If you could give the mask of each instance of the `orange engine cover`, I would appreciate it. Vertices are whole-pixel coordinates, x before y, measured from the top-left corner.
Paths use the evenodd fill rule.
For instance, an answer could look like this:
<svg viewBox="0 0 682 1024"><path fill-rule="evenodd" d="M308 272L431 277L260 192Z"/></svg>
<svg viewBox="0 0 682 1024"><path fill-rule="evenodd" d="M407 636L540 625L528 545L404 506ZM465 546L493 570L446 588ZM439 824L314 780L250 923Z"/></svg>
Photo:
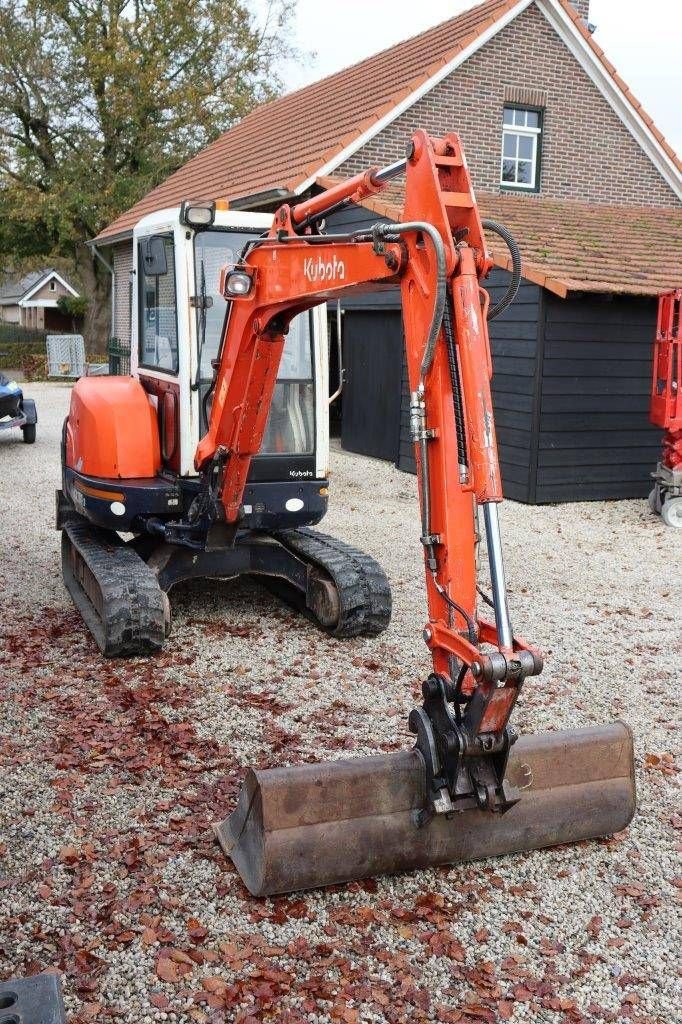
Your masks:
<svg viewBox="0 0 682 1024"><path fill-rule="evenodd" d="M84 377L79 379L73 388L66 432L66 463L68 467L88 476L104 478L147 478L155 476L161 465L160 445L156 411L143 387L135 377Z"/></svg>

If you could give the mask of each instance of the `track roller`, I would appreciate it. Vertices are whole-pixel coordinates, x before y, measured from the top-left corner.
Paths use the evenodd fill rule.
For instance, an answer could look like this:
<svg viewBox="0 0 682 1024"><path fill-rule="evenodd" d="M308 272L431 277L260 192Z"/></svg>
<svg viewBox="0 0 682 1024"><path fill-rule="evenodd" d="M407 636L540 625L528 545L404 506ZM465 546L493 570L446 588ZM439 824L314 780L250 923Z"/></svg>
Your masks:
<svg viewBox="0 0 682 1024"><path fill-rule="evenodd" d="M312 587L312 603L304 607L299 595L277 581L273 581L272 589L295 606L305 611L333 636L343 638L378 635L386 629L390 622L392 605L389 582L382 568L374 558L352 546L335 538L308 528L299 529L277 533L275 538L302 560L311 565L316 574Z"/></svg>

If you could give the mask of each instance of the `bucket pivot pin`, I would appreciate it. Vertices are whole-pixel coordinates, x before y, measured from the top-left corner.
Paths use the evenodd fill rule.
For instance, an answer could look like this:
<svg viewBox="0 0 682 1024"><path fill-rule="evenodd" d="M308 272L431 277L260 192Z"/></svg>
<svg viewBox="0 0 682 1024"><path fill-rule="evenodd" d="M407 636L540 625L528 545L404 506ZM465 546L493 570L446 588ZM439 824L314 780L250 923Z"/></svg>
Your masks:
<svg viewBox="0 0 682 1024"><path fill-rule="evenodd" d="M409 729L416 737L416 748L421 754L425 763L428 805L414 813L416 827L422 827L436 814L448 815L474 806L495 813L503 813L520 800L520 792L505 778L510 748L519 736L509 725L499 735L488 733L475 735L468 731L465 722L459 723L452 709L456 696L456 689L447 677L432 673L424 683L422 689L424 700L422 706L412 710L409 717Z"/></svg>

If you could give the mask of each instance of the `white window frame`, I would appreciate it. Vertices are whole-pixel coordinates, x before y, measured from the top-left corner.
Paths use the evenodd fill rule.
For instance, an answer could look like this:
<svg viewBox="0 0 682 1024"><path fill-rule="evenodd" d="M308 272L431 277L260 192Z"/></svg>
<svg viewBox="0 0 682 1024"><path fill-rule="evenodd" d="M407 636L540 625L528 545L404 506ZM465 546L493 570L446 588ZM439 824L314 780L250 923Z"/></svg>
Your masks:
<svg viewBox="0 0 682 1024"><path fill-rule="evenodd" d="M539 140L542 133L542 112L536 108L516 106L505 104L503 112L502 147L500 163L500 185L503 189L533 191L539 191L538 170ZM531 164L531 182L508 181L503 178L504 167L505 161L513 160L515 167L515 175L518 175L518 167L519 161ZM519 138L528 138L532 140L532 152L530 160L519 156ZM516 137L516 157L507 157L504 152L506 135ZM538 127L530 126L527 123L529 113L537 114L538 120ZM513 111L513 124L504 123L504 113L508 110ZM517 114L524 114L523 124L515 123Z"/></svg>

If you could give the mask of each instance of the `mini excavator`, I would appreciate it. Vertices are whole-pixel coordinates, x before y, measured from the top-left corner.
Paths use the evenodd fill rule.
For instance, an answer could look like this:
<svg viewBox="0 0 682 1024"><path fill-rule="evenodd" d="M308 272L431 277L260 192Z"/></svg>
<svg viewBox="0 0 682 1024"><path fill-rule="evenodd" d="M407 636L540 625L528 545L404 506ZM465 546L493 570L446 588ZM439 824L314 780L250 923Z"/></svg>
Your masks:
<svg viewBox="0 0 682 1024"><path fill-rule="evenodd" d="M195 452L202 485L187 515L163 524L168 542L207 543L216 530L226 545L239 534L250 464L260 450L287 332L294 317L342 294L391 286L400 288L411 399L411 429L417 464L428 617L422 634L434 667L423 684L423 703L409 714L409 728L417 739L412 749L324 764L247 771L235 810L217 829L218 840L253 895L282 893L376 875L539 848L605 835L624 828L635 811L632 733L624 723L519 737L509 721L524 684L542 671L542 655L513 631L507 601L498 512L502 496L490 383L492 371L487 325L490 298L480 284L492 267L461 143L456 133L435 139L418 130L410 142L405 159L383 169L373 168L294 206L282 205L265 236L247 242L237 260L221 270L221 292L229 302L217 363L208 428ZM324 234L323 219L333 211L378 193L395 177L405 174L404 219L342 234ZM484 521L492 594L479 590L476 558L479 516ZM479 615L479 599L493 610L494 622Z"/></svg>
<svg viewBox="0 0 682 1024"><path fill-rule="evenodd" d="M133 229L130 376L82 377L75 385L62 439L62 486L57 495L57 526L62 532L62 570L65 585L104 656L150 655L162 648L171 623L171 590L184 580L208 578L223 580L247 575L260 580L273 593L311 618L323 630L337 638L378 635L390 622L391 594L384 571L370 555L314 528L326 513L328 498L329 403L327 317L324 303L295 317L289 326L259 453L251 460L236 537L228 536L218 521L206 534L199 514L202 480L193 463L197 445L207 426L214 389L214 369L228 303L219 290L220 269L272 225L272 215L226 208L226 203L187 202L143 216Z"/></svg>

